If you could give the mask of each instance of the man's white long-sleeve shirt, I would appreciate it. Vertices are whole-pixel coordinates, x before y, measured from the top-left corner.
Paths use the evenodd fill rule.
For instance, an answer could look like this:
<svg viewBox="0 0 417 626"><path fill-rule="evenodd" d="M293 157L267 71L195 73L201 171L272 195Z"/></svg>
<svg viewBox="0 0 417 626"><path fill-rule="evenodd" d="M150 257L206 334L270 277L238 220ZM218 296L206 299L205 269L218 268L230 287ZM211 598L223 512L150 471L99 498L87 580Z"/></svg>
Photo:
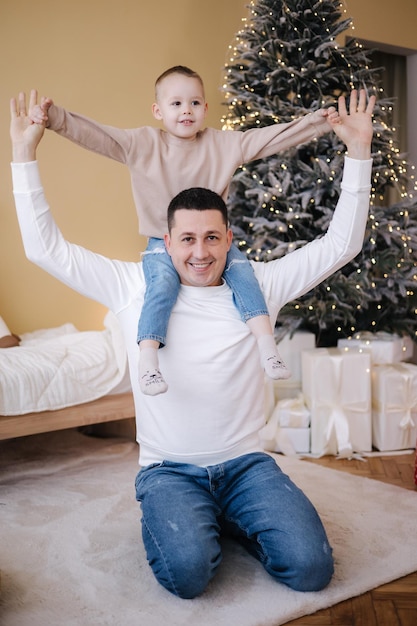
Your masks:
<svg viewBox="0 0 417 626"><path fill-rule="evenodd" d="M136 342L137 316L143 302L145 282L141 263L112 260L69 242L64 239L51 214L41 184L37 162L12 164L13 183L17 213L26 254L28 258L64 283L82 294L103 304L117 315L125 337L136 410L137 438L140 445L140 465L168 460L206 466L222 462L240 455L261 450L258 432L264 424L263 372L260 364L254 336L241 320L233 302L232 293L226 284L216 287L199 287L182 286L170 319L166 346L159 351L160 367L169 386L167 393L156 396L143 395L139 390L137 365L139 352ZM255 272L265 296L273 325L282 306L310 290L358 254L361 248L368 214L372 162L345 158L342 190L330 227L325 235L278 260L265 263L253 263Z"/></svg>

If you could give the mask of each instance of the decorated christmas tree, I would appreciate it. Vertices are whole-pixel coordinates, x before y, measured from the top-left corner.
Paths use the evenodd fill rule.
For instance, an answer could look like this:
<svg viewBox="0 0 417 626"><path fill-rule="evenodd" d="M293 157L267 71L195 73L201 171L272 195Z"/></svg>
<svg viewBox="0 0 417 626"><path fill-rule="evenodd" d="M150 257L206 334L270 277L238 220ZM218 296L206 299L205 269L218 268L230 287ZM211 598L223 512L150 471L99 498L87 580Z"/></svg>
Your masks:
<svg viewBox="0 0 417 626"><path fill-rule="evenodd" d="M248 15L231 48L225 68L224 88L227 110L223 122L225 128L244 130L255 127L290 121L318 108L336 104L340 95L348 96L352 88L364 88L378 96L374 115L373 170L370 213L362 251L355 259L319 286L298 300L288 304L280 312L277 334L279 338L298 329L306 329L315 333L318 345L335 345L338 339L360 331L384 331L410 335L415 341L417 328L417 203L413 170L397 147L392 121L393 102L386 98L381 87L381 69L370 67L369 53L355 39L339 45L340 35L352 25L339 0L255 0L248 6ZM345 148L333 132L307 145L244 166L235 173L229 196L230 215L236 244L252 259L271 261L320 236L326 231L339 195ZM397 191L397 201L390 205L387 192Z"/></svg>

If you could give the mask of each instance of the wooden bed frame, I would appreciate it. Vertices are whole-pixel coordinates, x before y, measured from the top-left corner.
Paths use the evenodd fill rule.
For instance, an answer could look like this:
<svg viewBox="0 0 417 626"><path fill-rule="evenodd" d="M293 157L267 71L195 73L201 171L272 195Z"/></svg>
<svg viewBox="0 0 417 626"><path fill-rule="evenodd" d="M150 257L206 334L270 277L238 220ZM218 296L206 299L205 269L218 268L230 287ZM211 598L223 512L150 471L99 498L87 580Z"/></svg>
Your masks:
<svg viewBox="0 0 417 626"><path fill-rule="evenodd" d="M76 405L58 410L30 413L22 415L4 416L0 415L0 440L53 431L119 420L134 418L135 414L133 396L131 392L121 394L107 395L91 402Z"/></svg>

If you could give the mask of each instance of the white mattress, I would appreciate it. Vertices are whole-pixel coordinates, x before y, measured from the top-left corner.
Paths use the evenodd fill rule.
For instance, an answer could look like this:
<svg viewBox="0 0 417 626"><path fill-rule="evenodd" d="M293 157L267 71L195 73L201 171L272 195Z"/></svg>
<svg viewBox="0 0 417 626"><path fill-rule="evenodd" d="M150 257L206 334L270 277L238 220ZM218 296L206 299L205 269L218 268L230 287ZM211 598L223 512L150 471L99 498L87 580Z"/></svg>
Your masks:
<svg viewBox="0 0 417 626"><path fill-rule="evenodd" d="M17 347L0 349L0 415L16 415L33 412L58 409L94 400L120 388L126 379L127 360L123 337L116 317L109 312L104 319L105 330L101 331L78 331L73 324L68 323L56 328L45 329L23 334L21 344Z"/></svg>

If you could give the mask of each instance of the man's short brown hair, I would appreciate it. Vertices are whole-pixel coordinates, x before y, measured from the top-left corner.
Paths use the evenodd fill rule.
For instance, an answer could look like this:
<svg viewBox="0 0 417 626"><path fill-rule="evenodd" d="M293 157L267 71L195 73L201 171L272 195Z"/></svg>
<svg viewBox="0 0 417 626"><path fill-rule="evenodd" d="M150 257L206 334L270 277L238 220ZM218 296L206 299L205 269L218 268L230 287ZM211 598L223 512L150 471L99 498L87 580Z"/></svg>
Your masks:
<svg viewBox="0 0 417 626"><path fill-rule="evenodd" d="M208 210L216 210L220 212L224 225L228 228L228 213L227 206L222 197L215 192L206 188L196 187L184 190L177 194L171 201L168 207L167 214L168 228L169 234L175 222L175 211L184 209L201 211Z"/></svg>

